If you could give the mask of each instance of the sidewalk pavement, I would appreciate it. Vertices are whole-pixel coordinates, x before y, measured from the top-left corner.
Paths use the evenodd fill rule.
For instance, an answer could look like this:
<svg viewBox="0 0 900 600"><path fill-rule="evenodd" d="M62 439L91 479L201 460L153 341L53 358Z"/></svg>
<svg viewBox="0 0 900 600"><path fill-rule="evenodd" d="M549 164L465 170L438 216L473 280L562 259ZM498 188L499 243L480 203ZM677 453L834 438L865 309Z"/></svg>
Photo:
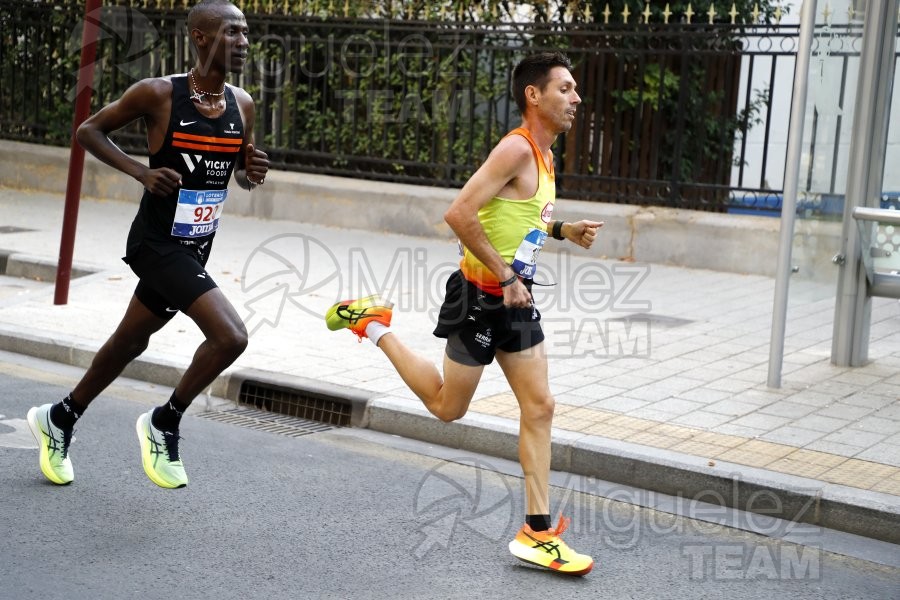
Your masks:
<svg viewBox="0 0 900 600"><path fill-rule="evenodd" d="M703 498L737 508L803 521L900 544L900 303L874 298L869 365L843 369L830 364L834 285L792 280L782 389L766 387L774 280L765 277L586 258L571 247L542 254L540 281L559 285L534 288L547 336L551 387L556 399L553 469L683 497ZM412 348L440 365L444 346L431 334L446 278L458 261L456 245L447 241L228 215L227 208L207 268L246 322L251 338L249 348L212 388L211 394L235 399L234 384L255 376L287 388L320 389L365 398L365 412L355 424L440 444L515 459L519 409L498 366L489 365L466 418L450 426L429 416L379 351L346 332L328 332L320 317L338 299L381 291L395 302L393 330ZM53 279L59 249L63 196L0 187L0 252L6 276L0 278L0 348L84 366L120 320L137 280L120 258L137 203L82 200L75 249L75 267L89 274L73 279L66 306L53 305L53 286L9 277ZM152 339L148 352L125 374L172 387L203 337L181 313Z"/></svg>

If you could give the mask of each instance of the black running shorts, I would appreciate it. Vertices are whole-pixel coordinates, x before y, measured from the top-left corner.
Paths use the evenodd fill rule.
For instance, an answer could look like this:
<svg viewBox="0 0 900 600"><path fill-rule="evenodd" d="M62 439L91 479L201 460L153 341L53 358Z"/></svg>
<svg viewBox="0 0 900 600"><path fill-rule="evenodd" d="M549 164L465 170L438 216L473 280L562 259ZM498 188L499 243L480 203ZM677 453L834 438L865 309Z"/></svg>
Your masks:
<svg viewBox="0 0 900 600"><path fill-rule="evenodd" d="M171 319L179 310L185 312L196 299L218 286L205 269L211 242L207 242L203 247L187 245L177 245L169 252L162 254L144 244L126 261L140 280L135 290L135 296L155 315L164 319Z"/></svg>
<svg viewBox="0 0 900 600"><path fill-rule="evenodd" d="M445 300L439 312L438 323L434 331L434 335L448 340L446 353L449 358L459 363L473 366L490 364L493 360L497 349L507 352L518 352L535 346L545 339L540 323L540 314L536 307L522 308L508 308L503 305L503 298L485 292L465 279L460 271L456 271L447 279Z"/></svg>

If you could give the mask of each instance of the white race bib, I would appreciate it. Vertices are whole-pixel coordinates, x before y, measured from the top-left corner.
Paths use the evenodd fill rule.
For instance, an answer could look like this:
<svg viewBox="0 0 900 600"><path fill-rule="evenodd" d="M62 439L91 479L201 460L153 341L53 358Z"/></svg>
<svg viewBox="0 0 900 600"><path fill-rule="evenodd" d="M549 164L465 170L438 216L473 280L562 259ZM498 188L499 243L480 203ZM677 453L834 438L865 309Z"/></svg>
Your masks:
<svg viewBox="0 0 900 600"><path fill-rule="evenodd" d="M536 271L538 257L546 239L547 235L546 231L536 228L531 228L522 241L516 251L511 267L515 273L524 278L532 280Z"/></svg>
<svg viewBox="0 0 900 600"><path fill-rule="evenodd" d="M217 231L219 220L227 194L227 190L194 190L180 189L171 234L176 237L187 238L195 238L205 236Z"/></svg>

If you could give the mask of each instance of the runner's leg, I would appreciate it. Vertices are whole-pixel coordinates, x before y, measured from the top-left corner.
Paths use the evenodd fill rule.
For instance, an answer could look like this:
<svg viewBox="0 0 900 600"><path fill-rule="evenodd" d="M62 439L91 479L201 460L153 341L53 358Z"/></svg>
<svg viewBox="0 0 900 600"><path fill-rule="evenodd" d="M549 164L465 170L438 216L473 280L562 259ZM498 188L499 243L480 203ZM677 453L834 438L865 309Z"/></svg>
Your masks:
<svg viewBox="0 0 900 600"><path fill-rule="evenodd" d="M175 395L180 403L186 406L199 394L204 390L229 366L242 354L248 344L248 336L245 326L234 308L219 288L215 287L206 292L190 305L186 313L198 326L206 338L197 349L190 364L175 389Z"/></svg>
<svg viewBox="0 0 900 600"><path fill-rule="evenodd" d="M132 296L122 320L115 331L96 354L90 366L72 392L70 397L78 408L84 409L107 387L117 378L128 364L139 356L147 347L151 336L162 328L169 321L155 315L141 303L136 296Z"/></svg>
<svg viewBox="0 0 900 600"><path fill-rule="evenodd" d="M458 419L465 415L483 371L484 367L463 365L444 355L443 377L432 362L416 354L403 344L396 334L392 333L383 336L379 341L378 346L387 356L407 386L420 398L431 413L443 421L448 422Z"/></svg>
<svg viewBox="0 0 900 600"><path fill-rule="evenodd" d="M551 455L551 428L555 402L549 389L547 361L544 344L540 344L522 351L514 352L497 351L496 358L506 377L519 403L520 413L519 457L526 483L526 515L549 515L549 478Z"/></svg>

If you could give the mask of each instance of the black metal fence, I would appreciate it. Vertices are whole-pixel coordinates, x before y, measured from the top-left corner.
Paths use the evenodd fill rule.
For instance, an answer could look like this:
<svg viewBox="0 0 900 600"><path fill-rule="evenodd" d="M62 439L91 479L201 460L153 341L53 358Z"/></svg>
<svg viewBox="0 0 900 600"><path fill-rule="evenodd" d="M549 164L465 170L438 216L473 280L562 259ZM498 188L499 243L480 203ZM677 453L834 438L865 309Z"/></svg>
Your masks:
<svg viewBox="0 0 900 600"><path fill-rule="evenodd" d="M513 65L526 53L543 49L563 49L573 61L583 103L575 126L556 145L558 195L570 198L720 211L755 198L780 196L784 152L772 156L771 134L786 126L784 111L790 106L790 77L785 87L777 74L793 71L798 30L794 25L670 24L649 25L500 23L330 18L249 13L253 60L233 83L246 87L257 101L257 143L268 152L275 168L437 186L460 186L505 132L519 123L509 92ZM0 0L0 137L59 145L69 144L84 3ZM112 100L139 78L187 71L191 64L183 9L108 7L103 7L93 103L95 109ZM140 122L118 133L115 140L129 152L147 152ZM851 25L845 27L847 37L860 35ZM752 134L763 143L747 144Z"/></svg>

